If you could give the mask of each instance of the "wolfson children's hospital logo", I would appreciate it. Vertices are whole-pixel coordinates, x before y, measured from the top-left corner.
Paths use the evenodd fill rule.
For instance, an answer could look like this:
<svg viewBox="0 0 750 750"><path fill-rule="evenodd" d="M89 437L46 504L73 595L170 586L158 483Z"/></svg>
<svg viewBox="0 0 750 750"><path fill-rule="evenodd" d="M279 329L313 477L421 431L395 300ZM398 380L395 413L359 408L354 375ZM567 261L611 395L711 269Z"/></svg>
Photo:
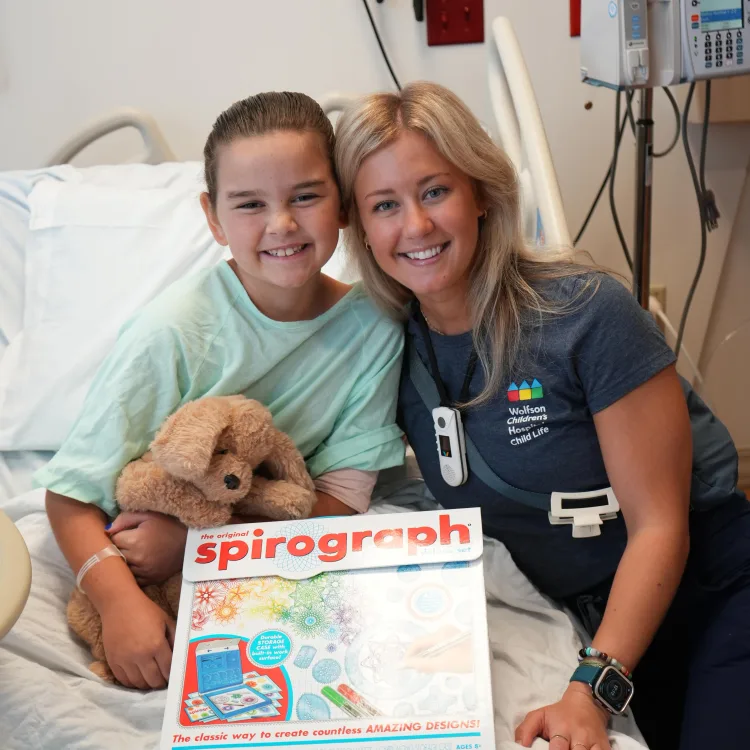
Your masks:
<svg viewBox="0 0 750 750"><path fill-rule="evenodd" d="M524 379L519 386L515 381L511 383L507 391L508 401L513 405L509 406L509 415L507 422L511 446L517 446L522 445L549 433L549 427L545 424L548 418L546 406L537 403L544 397L544 391L541 382L535 378L530 383Z"/></svg>

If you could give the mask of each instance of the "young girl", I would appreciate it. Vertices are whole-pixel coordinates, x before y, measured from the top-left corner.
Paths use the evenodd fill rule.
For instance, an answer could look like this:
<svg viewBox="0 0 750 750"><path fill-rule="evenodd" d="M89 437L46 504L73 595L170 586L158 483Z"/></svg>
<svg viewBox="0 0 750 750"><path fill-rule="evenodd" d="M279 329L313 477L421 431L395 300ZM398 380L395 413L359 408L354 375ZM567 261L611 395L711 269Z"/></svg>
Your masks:
<svg viewBox="0 0 750 750"><path fill-rule="evenodd" d="M344 220L332 165L333 133L331 124L315 101L300 93L262 93L236 103L218 118L205 146L206 191L200 199L214 238L231 250L232 260L174 284L123 328L116 345L96 376L79 417L57 455L35 478L47 491L47 512L58 543L74 572L111 544L104 526L118 512L113 495L116 479L126 464L144 453L164 419L186 402L205 396L240 394L259 400L271 410L276 426L290 435L306 460L317 489L317 516L366 511L377 470L401 464L404 447L394 416L403 344L402 329L376 310L359 286L349 287L320 273L335 249ZM162 688L169 676L173 622L141 592L136 580L164 579L180 568L186 532L175 520L153 514L132 519L124 526L138 526L113 535L132 569L116 554L105 557L87 571L80 584L101 615L105 651L115 676L124 686Z"/></svg>
<svg viewBox="0 0 750 750"><path fill-rule="evenodd" d="M344 203L349 209L348 247L357 256L367 287L383 307L406 320L407 348L399 398L399 417L433 496L445 507L481 506L485 532L502 541L531 581L544 593L574 609L593 637L593 651L581 653L582 666L571 665L571 683L557 703L531 711L516 731L516 740L529 747L538 735L550 740L550 750L606 750L608 712L619 710L632 689L634 716L653 750L712 748L737 750L748 747L750 639L750 504L736 488L737 455L727 431L675 372L675 358L654 323L619 282L548 253L527 251L520 232L518 183L511 164L456 95L434 84L416 83L397 94L376 94L354 106L338 120L336 159ZM547 502L553 492L603 491L612 488L622 510L614 520L604 520L600 536L574 537L570 524L551 525L547 510L519 500L519 489L537 493ZM469 458L468 481L452 487L441 476L432 416L422 396L426 382L449 403L461 405L465 430L480 457Z"/></svg>

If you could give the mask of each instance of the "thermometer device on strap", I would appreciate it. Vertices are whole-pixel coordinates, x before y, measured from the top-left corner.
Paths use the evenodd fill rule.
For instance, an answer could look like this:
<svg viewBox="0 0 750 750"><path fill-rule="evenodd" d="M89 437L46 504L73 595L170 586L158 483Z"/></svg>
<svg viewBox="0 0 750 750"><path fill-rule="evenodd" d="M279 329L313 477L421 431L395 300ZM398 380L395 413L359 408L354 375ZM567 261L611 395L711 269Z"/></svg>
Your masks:
<svg viewBox="0 0 750 750"><path fill-rule="evenodd" d="M456 487L465 483L468 477L464 431L460 411L454 408L440 406L432 410L441 474L444 480L448 485Z"/></svg>

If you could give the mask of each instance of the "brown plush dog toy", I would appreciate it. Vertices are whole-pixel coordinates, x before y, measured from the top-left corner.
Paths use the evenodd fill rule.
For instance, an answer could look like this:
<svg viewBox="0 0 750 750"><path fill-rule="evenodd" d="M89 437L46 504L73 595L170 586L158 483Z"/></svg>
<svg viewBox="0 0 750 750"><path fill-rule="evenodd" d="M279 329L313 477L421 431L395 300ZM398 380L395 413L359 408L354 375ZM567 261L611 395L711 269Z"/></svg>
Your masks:
<svg viewBox="0 0 750 750"><path fill-rule="evenodd" d="M117 482L115 496L121 511L155 511L176 517L189 528L215 527L228 523L233 514L265 516L276 521L308 517L315 501L314 486L302 458L290 438L273 426L270 412L259 402L240 396L206 397L186 404L166 420L145 455L125 466ZM115 681L107 664L103 644L101 619L86 595L74 588L67 609L68 621L73 631L89 645L95 660L90 666L91 671L108 681ZM144 592L170 615L176 618L182 577L178 573L163 584L144 587Z"/></svg>

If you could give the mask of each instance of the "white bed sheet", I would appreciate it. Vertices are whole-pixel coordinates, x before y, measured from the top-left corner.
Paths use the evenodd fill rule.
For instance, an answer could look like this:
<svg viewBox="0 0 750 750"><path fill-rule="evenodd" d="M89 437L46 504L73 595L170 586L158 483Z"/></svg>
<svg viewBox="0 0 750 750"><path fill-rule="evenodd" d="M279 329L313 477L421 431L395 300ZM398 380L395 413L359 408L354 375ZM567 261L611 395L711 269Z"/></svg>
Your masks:
<svg viewBox="0 0 750 750"><path fill-rule="evenodd" d="M11 452L0 452L0 508L2 503L26 492L32 488L32 474L52 458L53 452L37 451L13 451Z"/></svg>
<svg viewBox="0 0 750 750"><path fill-rule="evenodd" d="M157 748L166 691L144 693L106 685L88 671L89 654L66 629L65 608L74 578L55 543L43 507L43 490L34 490L20 496L0 501L0 506L17 523L32 556L33 580L29 601L19 621L0 644L0 743L7 750L60 750L65 747L80 750L148 750ZM514 565L504 545L486 538L484 557L492 664L497 747L503 750L519 747L513 742L513 729L529 709L554 701L565 687L580 642L570 618L538 593ZM434 507L419 480L401 481L384 487L371 512L386 513ZM644 750L645 746L632 720L619 719L612 735L615 750ZM534 749L547 748L547 742L537 739Z"/></svg>

